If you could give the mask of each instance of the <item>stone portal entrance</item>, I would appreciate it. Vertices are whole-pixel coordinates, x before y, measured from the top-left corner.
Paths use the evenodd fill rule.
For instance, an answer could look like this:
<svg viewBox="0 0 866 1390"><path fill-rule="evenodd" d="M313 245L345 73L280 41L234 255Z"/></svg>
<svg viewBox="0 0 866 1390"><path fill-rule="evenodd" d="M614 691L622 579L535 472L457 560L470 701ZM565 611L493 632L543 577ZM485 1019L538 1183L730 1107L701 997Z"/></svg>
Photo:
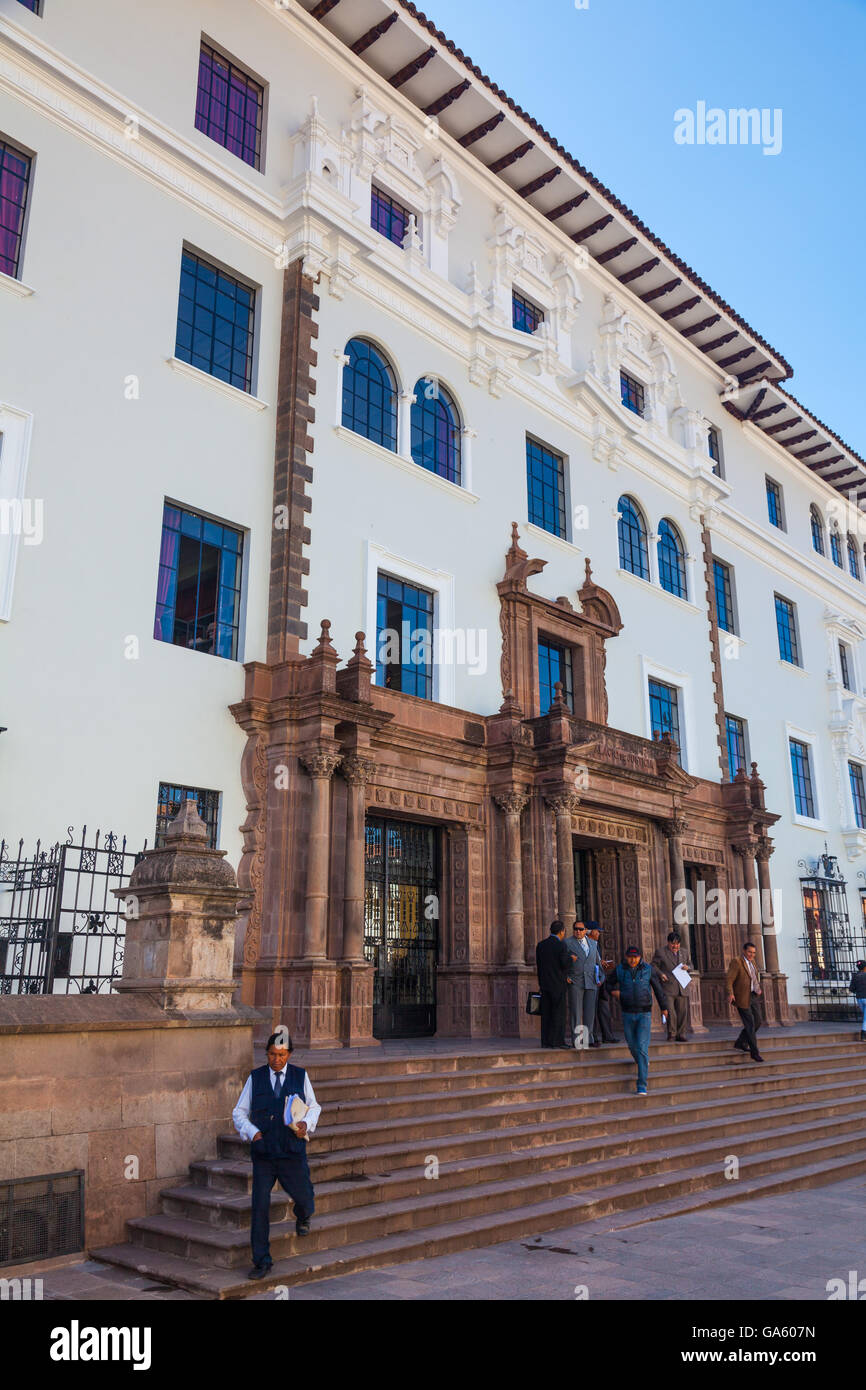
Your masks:
<svg viewBox="0 0 866 1390"><path fill-rule="evenodd" d="M364 957L374 965L373 1032L376 1038L429 1036L436 1032L436 979L439 913L438 865L438 832L432 826L369 816L365 826L365 894Z"/></svg>

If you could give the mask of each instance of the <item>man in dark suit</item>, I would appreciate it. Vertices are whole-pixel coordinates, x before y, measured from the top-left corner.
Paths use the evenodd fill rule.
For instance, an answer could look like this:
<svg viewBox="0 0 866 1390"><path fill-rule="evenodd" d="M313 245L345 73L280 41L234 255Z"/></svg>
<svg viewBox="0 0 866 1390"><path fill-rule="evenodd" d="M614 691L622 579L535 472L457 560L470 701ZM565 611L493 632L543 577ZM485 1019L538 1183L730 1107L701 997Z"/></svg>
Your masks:
<svg viewBox="0 0 866 1390"><path fill-rule="evenodd" d="M689 1016L688 986L684 987L674 975L676 968L687 964L678 933L672 931L667 934L667 945L656 950L652 962L661 976L667 1011L667 1041L685 1042Z"/></svg>
<svg viewBox="0 0 866 1390"><path fill-rule="evenodd" d="M569 971L571 957L564 943L565 927L563 922L556 920L551 925L548 937L536 945L536 962L541 1001L541 1044L543 1048L567 1047L563 1040L565 1030L567 987L570 982Z"/></svg>
<svg viewBox="0 0 866 1390"><path fill-rule="evenodd" d="M607 976L616 963L614 959L604 958L601 940L601 931L596 922L587 922L587 934L591 940L595 941L599 956L599 988L596 1003L596 1014L593 1037L593 1042L597 1045L603 1043L616 1043L618 1039L613 1030L610 1001L610 990L607 984Z"/></svg>
<svg viewBox="0 0 866 1390"><path fill-rule="evenodd" d="M762 993L756 964L756 944L747 941L743 946L741 955L730 963L726 976L726 985L730 993L730 1003L738 1008L743 1027L734 1044L735 1049L749 1052L753 1061L760 1062L764 1060L758 1049L756 1034L763 1022Z"/></svg>

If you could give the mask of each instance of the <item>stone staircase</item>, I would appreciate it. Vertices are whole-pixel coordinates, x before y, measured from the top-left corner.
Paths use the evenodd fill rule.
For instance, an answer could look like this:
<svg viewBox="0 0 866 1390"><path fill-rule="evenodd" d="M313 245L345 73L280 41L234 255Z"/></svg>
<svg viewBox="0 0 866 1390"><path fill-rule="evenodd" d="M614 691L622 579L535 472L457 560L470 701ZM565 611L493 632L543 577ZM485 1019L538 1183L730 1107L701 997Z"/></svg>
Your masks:
<svg viewBox="0 0 866 1390"><path fill-rule="evenodd" d="M246 1147L233 1133L220 1137L218 1158L191 1163L188 1183L162 1191L162 1212L128 1221L128 1243L91 1252L93 1257L213 1298L242 1297L254 1292L538 1234L586 1220L632 1211L637 1221L700 1207L834 1181L866 1171L866 1049L853 1029L762 1034L763 1066L732 1049L732 1033L682 1044L652 1044L649 1097L634 1096L634 1065L622 1043L584 1054L515 1047L506 1051L455 1049L407 1056L324 1054L310 1060L311 1076L324 1112L309 1155L317 1200L311 1236L296 1238L289 1199L277 1188L271 1202L272 1273L257 1283L248 1282L251 1170ZM729 1178L731 1155L739 1162L739 1177Z"/></svg>

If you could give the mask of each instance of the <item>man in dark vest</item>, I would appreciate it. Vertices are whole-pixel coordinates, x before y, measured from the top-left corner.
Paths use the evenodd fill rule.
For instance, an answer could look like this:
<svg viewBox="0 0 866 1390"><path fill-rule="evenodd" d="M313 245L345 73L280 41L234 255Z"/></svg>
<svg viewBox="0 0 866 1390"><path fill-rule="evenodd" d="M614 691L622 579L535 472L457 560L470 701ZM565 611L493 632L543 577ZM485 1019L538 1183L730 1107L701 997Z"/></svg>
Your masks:
<svg viewBox="0 0 866 1390"><path fill-rule="evenodd" d="M313 1133L321 1112L306 1071L289 1063L293 1041L283 1027L271 1036L266 1044L267 1064L254 1069L248 1077L233 1113L235 1127L242 1138L250 1142L253 1171L251 1223L252 1268L247 1276L252 1279L264 1278L272 1266L269 1243L269 1212L271 1191L276 1180L293 1200L296 1233L300 1237L308 1235L314 1207L314 1196L307 1159L307 1141L303 1135ZM293 1095L299 1096L308 1107L305 1117L296 1124L297 1133L284 1122L285 1101Z"/></svg>
<svg viewBox="0 0 866 1390"><path fill-rule="evenodd" d="M637 1079L636 1092L638 1096L646 1096L648 1088L648 1073L652 1002L655 995L666 1021L666 1003L660 975L655 966L643 960L641 949L631 945L626 952L625 958L607 977L612 994L620 999L625 1040L637 1065Z"/></svg>
<svg viewBox="0 0 866 1390"><path fill-rule="evenodd" d="M536 962L541 1001L541 1047L546 1048L567 1047L563 1040L566 1017L567 987L571 982L569 970L571 957L564 943L565 927L563 922L556 920L551 925L548 937L536 945Z"/></svg>

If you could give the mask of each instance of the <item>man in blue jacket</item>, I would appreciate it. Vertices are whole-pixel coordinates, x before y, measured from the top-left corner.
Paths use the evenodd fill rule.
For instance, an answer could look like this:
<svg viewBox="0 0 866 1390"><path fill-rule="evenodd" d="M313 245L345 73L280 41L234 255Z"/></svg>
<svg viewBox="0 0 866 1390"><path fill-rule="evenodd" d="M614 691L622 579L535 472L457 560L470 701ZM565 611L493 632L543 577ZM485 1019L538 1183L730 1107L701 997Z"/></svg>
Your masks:
<svg viewBox="0 0 866 1390"><path fill-rule="evenodd" d="M284 1028L271 1035L266 1045L267 1064L254 1069L248 1077L233 1113L235 1127L242 1138L250 1142L253 1174L251 1223L252 1266L248 1278L263 1278L272 1267L269 1242L270 1194L276 1180L293 1200L296 1234L300 1237L308 1235L314 1207L314 1196L307 1158L307 1142L303 1135L313 1133L321 1112L306 1071L289 1063L293 1040ZM305 1119L296 1125L297 1133L284 1122L285 1101L292 1095L300 1096L308 1107Z"/></svg>
<svg viewBox="0 0 866 1390"><path fill-rule="evenodd" d="M625 959L609 974L607 982L612 994L619 998L625 1039L637 1066L637 1096L647 1095L647 1085L652 1003L654 993L662 1011L663 1023L667 1020L666 1006L661 977L656 967L642 959L642 951L631 945L626 952Z"/></svg>

